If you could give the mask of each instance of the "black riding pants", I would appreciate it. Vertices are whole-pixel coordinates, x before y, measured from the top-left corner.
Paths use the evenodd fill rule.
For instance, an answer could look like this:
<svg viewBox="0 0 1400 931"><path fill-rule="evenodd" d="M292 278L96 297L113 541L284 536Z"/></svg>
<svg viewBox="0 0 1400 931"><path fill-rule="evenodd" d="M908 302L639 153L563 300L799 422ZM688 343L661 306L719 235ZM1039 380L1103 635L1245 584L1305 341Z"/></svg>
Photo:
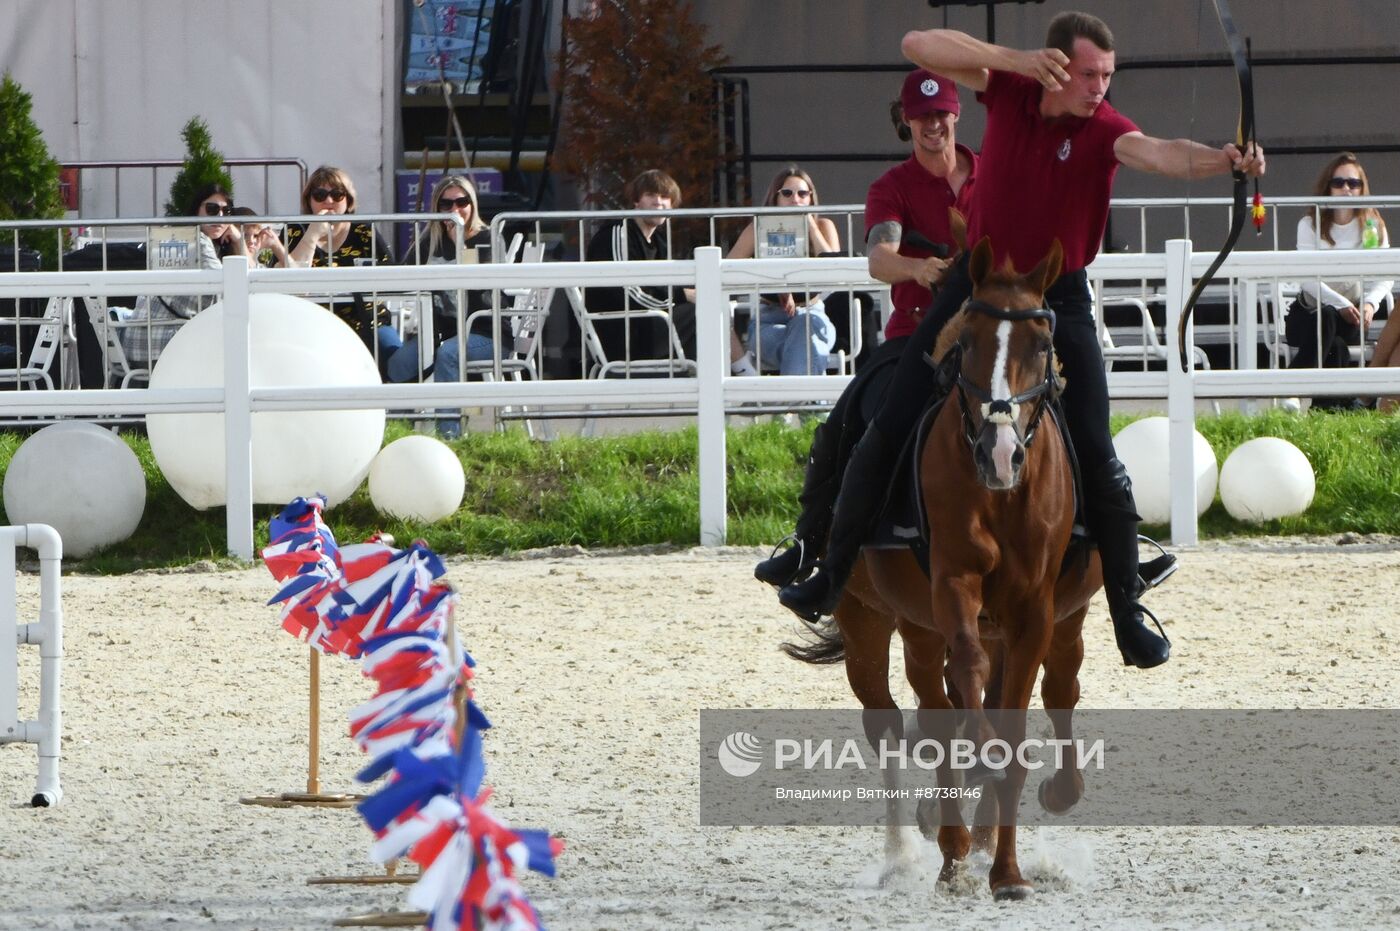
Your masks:
<svg viewBox="0 0 1400 931"><path fill-rule="evenodd" d="M1100 472L1099 466L1115 456L1109 424L1109 405L1106 378L1085 272L1081 270L1061 275L1046 292L1046 304L1056 312L1054 347L1067 383L1061 401L1083 476L1090 481ZM913 430L926 398L935 390L935 371L924 357L934 349L939 332L972 293L966 254L950 270L931 309L905 347L874 423L891 442L897 445Z"/></svg>

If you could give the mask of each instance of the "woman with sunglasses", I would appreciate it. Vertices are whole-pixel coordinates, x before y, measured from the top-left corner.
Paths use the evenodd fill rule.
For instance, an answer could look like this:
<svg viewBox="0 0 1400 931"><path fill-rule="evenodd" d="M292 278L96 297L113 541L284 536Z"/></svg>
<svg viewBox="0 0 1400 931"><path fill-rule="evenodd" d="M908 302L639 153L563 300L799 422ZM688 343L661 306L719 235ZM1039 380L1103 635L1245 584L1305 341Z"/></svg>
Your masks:
<svg viewBox="0 0 1400 931"><path fill-rule="evenodd" d="M759 312L750 322L749 347L758 350L760 361L786 375L820 374L827 368L827 355L834 345L836 333L819 298L803 294L800 303L794 293L762 294ZM818 204L817 192L809 174L797 166L789 163L774 177L765 196L764 207L812 207ZM841 251L839 236L834 221L809 212L805 217L809 256ZM728 258L752 258L755 254L755 223L749 222L728 254Z"/></svg>
<svg viewBox="0 0 1400 931"><path fill-rule="evenodd" d="M1290 307L1284 324L1287 343L1298 350L1289 368L1343 367L1351 364L1349 348L1360 345L1362 332L1369 327L1377 310L1389 299L1393 281L1305 281L1297 298ZM1385 223L1374 207L1325 207L1308 212L1297 224L1297 250L1379 248L1390 246ZM1344 151L1326 163L1311 192L1318 197L1351 197L1370 196L1366 174L1356 155ZM1357 409L1365 405L1357 399L1324 397L1313 400L1313 410Z"/></svg>
<svg viewBox="0 0 1400 931"><path fill-rule="evenodd" d="M153 364L164 347L186 321L215 301L212 295L166 295L139 299L135 310L123 319L131 325L119 329L119 337L128 360L132 365L145 366ZM220 184L210 183L197 190L189 203L186 215L204 217L213 221L199 226L196 236L199 269L219 269L225 256L247 254L240 225L225 220L235 210L231 193Z"/></svg>
<svg viewBox="0 0 1400 931"><path fill-rule="evenodd" d="M288 265L295 267L333 267L393 264L393 256L388 244L369 223L356 223L348 220L328 221L289 226L287 237ZM381 306L372 307L363 295L355 294L351 303L334 302L331 310L352 328L376 356L382 371L402 343L399 333L389 324L388 312ZM301 194L301 213L332 217L345 216L355 213L356 192L352 181L344 170L333 166L320 166L311 174Z"/></svg>
<svg viewBox="0 0 1400 931"><path fill-rule="evenodd" d="M461 382L461 362L487 361L493 357L492 320L483 314L473 321L464 346L459 335L458 291L434 291L432 297L435 353L432 368L420 373L418 336L409 338L388 362L388 377L391 382L408 382L429 374L438 382ZM454 213L463 222L463 245L466 250L490 244L489 228L481 219L476 191L471 181L463 175L447 174L434 185L427 206L428 211L440 214ZM457 226L453 221L431 222L408 250L403 264L456 264L459 260L455 239ZM462 320L490 306L489 292L480 290L466 291L466 306ZM454 419L438 421L438 433L450 439L460 435L460 423Z"/></svg>

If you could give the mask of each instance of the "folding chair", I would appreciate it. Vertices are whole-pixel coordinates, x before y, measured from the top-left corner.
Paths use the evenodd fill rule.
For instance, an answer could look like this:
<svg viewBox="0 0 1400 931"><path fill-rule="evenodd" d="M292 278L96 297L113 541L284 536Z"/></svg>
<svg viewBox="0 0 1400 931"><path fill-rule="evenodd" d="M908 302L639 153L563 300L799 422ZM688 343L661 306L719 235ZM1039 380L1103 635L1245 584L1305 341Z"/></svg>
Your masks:
<svg viewBox="0 0 1400 931"><path fill-rule="evenodd" d="M104 365L104 387L112 387L114 381L119 388L128 388L134 380L149 382L151 371L149 367L136 367L129 361L120 339L119 332L123 325L115 309L107 307L106 297L90 296L76 299L83 304L89 320L102 345Z"/></svg>
<svg viewBox="0 0 1400 931"><path fill-rule="evenodd" d="M605 378L616 372L628 377L638 375L693 376L697 370L695 362L686 357L678 335L668 312L661 310L632 309L623 311L591 312L586 306L581 286L568 286L566 293L582 334L586 353L593 361L587 372L587 378ZM627 321L647 317L659 317L665 321L672 351L670 358L629 360L610 359L597 332L595 322L607 320Z"/></svg>
<svg viewBox="0 0 1400 931"><path fill-rule="evenodd" d="M49 372L62 344L63 330L69 312L66 298L52 297L47 301L29 357L24 363L11 368L0 368L0 380L13 380L18 388L35 387L41 382L44 388L51 390L54 386Z"/></svg>

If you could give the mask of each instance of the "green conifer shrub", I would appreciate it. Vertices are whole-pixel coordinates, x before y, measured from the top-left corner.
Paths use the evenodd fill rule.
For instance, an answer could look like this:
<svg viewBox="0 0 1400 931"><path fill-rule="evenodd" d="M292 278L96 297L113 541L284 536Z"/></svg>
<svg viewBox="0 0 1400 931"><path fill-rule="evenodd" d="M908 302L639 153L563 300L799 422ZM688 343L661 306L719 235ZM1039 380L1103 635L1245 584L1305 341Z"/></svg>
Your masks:
<svg viewBox="0 0 1400 931"><path fill-rule="evenodd" d="M41 132L32 117L32 97L7 72L0 81L0 220L60 219L66 214L59 186L60 165L50 154ZM44 269L56 268L61 239L66 244L66 235L52 230L31 230L20 234L20 247L39 251ZM0 248L12 249L15 241L11 235L0 241ZM13 267L6 262L0 270L10 271Z"/></svg>
<svg viewBox="0 0 1400 931"><path fill-rule="evenodd" d="M189 120L181 132L186 144L186 155L180 171L172 183L168 200L165 205L166 216L184 216L189 208L189 203L196 191L208 184L220 183L232 198L233 182L230 174L224 165L224 155L213 147L211 134L206 123L197 116Z"/></svg>

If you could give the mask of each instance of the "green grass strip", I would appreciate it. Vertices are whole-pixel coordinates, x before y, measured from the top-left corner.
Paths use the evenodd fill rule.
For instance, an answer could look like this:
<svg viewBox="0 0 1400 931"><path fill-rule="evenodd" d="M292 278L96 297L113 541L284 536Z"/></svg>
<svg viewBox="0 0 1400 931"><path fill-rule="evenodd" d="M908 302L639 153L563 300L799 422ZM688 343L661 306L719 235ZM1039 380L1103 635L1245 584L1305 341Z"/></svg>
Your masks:
<svg viewBox="0 0 1400 931"><path fill-rule="evenodd" d="M429 525L386 518L374 509L365 486L327 516L340 541L360 541L379 529L403 542L420 538L439 553L492 555L546 546L577 545L591 548L665 544L694 545L699 538L696 430L645 432L620 437L532 441L518 428L506 432L473 434L451 444L467 474L467 493L461 509L450 518ZM1230 415L1199 418L1197 428L1212 445L1220 465L1237 445L1256 436L1278 436L1295 444L1309 457L1318 478L1314 504L1301 516L1252 526L1232 519L1217 499L1199 522L1202 538L1271 534L1400 534L1400 419L1369 412L1304 416L1278 412L1258 416ZM728 431L729 543L769 545L788 533L795 518L805 459L814 424L792 429L775 422ZM159 473L144 435L125 433L147 475L147 505L141 524L133 538L80 561L84 571L111 573L226 559L224 509L197 512L184 503ZM0 432L0 470L6 468L25 433ZM278 509L269 505L256 508L255 543L266 544L268 520ZM386 442L409 433L407 424L391 422ZM1115 432L1135 418L1114 417ZM1166 527L1144 528L1166 538Z"/></svg>

